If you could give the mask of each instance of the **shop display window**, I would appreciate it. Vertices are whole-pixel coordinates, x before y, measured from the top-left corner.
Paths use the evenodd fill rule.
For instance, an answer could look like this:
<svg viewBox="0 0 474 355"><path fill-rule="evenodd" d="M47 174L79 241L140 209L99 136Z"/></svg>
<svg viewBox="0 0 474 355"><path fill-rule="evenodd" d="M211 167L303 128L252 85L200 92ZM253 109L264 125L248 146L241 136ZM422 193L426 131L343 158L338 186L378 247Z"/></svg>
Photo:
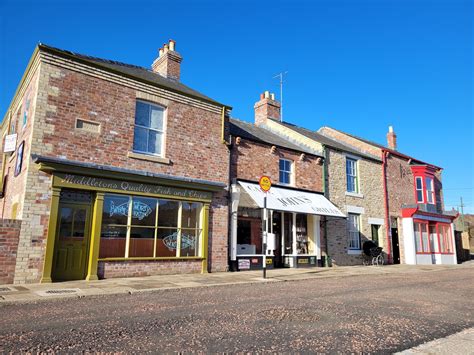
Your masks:
<svg viewBox="0 0 474 355"><path fill-rule="evenodd" d="M309 252L309 245L307 225L307 215L303 214L296 214L296 236L297 250L297 254L308 254Z"/></svg>
<svg viewBox="0 0 474 355"><path fill-rule="evenodd" d="M199 256L202 231L200 223L202 210L202 204L144 197L107 194L104 199L104 203L101 238L99 254L99 258L156 257L176 257Z"/></svg>

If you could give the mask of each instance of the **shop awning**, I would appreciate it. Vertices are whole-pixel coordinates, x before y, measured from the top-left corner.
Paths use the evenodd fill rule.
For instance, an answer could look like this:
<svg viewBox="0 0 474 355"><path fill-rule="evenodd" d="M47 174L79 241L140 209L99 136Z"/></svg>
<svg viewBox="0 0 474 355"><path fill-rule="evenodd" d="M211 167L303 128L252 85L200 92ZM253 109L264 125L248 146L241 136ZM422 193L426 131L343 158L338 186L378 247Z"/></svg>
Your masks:
<svg viewBox="0 0 474 355"><path fill-rule="evenodd" d="M343 213L326 198L323 195L299 190L276 187L272 187L267 194L267 208L273 210L319 215L339 217L346 217ZM243 189L244 195L240 197L241 202L240 206L245 207L253 207L264 208L264 197L265 193L261 190L259 184L240 181L238 182ZM250 206L249 202L252 202Z"/></svg>

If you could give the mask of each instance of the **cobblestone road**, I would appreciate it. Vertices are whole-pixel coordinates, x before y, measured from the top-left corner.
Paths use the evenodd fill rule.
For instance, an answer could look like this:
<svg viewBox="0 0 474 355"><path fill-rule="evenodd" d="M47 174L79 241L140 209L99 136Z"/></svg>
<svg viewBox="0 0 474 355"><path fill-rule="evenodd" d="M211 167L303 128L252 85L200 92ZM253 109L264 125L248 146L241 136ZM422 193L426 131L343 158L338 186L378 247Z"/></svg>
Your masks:
<svg viewBox="0 0 474 355"><path fill-rule="evenodd" d="M36 352L40 351L71 352L87 351L144 352L198 351L211 352L251 352L261 351L296 352L396 352L474 326L474 268L434 272L385 275L371 275L298 281L166 290L143 294L119 295L57 300L25 304L0 305L0 352Z"/></svg>

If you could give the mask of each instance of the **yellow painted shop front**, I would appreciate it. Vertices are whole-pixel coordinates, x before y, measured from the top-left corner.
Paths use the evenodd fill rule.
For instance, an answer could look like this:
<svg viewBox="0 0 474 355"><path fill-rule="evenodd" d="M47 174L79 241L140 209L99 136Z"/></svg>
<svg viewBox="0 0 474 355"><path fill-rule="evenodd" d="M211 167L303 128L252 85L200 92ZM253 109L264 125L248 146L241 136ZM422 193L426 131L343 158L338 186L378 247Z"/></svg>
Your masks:
<svg viewBox="0 0 474 355"><path fill-rule="evenodd" d="M207 257L209 208L212 198L212 192L223 188L214 185L196 182L117 173L78 168L72 173L61 172L44 165L39 169L52 174L52 193L51 210L42 282L85 279L94 280L100 277L116 277L115 271L120 269L120 276L132 276L157 273L174 273L178 269L184 272L207 272Z"/></svg>

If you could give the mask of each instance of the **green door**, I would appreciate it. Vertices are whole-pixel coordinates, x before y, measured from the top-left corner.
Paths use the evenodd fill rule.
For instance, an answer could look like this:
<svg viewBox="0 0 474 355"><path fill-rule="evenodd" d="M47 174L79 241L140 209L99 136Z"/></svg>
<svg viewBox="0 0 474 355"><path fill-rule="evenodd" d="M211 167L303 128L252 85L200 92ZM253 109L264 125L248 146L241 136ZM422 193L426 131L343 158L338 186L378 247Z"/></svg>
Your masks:
<svg viewBox="0 0 474 355"><path fill-rule="evenodd" d="M53 261L53 269L52 274L53 280L79 280L85 278L87 261L88 249L90 238L90 205L80 204L72 204L60 203L58 214L58 223L57 234L55 242L55 249Z"/></svg>

